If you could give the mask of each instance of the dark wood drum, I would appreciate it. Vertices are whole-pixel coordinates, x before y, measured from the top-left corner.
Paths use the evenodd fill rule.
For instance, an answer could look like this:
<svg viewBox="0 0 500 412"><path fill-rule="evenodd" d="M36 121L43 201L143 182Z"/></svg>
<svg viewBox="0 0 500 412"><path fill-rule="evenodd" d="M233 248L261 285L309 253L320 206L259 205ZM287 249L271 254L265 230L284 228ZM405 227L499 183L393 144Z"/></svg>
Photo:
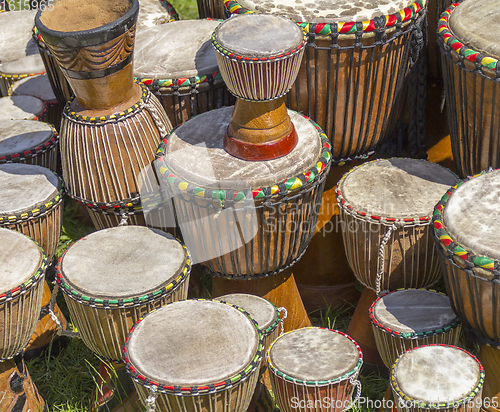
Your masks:
<svg viewBox="0 0 500 412"><path fill-rule="evenodd" d="M457 1L443 13L439 22L439 35L438 39L442 53L442 65L446 94L446 102L452 145L453 157L459 174L462 178L481 172L489 167L500 168L500 88L499 84L500 74L500 49L498 41L500 34L498 23L500 16L500 1L496 0Z"/></svg>
<svg viewBox="0 0 500 412"><path fill-rule="evenodd" d="M156 406L156 410L163 412L229 411L234 412L246 412L252 397L258 379L263 348L262 336L255 322L246 311L235 306L217 301L203 300L188 300L169 304L146 315L135 324L127 337L124 351L126 367L132 378L141 399L145 405Z"/></svg>
<svg viewBox="0 0 500 412"><path fill-rule="evenodd" d="M109 360L122 362L123 346L126 335L135 322L147 312L171 302L186 299L191 266L190 256L187 250L177 239L165 232L140 226L127 226L107 229L92 233L73 244L62 256L57 267L57 280L63 293L72 317L84 342L92 351Z"/></svg>
<svg viewBox="0 0 500 412"><path fill-rule="evenodd" d="M230 14L263 13L280 14L297 21L308 35L307 47L297 80L288 97L288 106L309 116L321 126L332 142L332 154L334 158L343 158L353 155L365 154L387 138L393 131L401 98L403 84L408 68L408 58L412 39L422 28L427 8L427 0L362 1L351 4L335 2L316 4L292 0L283 0L271 2L263 0L224 0L225 8Z"/></svg>

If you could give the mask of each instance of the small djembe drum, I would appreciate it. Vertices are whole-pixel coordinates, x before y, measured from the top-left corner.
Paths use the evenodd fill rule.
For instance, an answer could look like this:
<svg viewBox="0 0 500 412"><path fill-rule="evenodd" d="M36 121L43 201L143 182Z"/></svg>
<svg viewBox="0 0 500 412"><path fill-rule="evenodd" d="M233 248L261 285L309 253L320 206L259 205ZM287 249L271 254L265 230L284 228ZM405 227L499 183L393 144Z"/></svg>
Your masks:
<svg viewBox="0 0 500 412"><path fill-rule="evenodd" d="M409 66L408 56L419 52L410 42L421 32L427 9L427 0L372 1L355 4L340 4L336 2L314 6L308 3L285 0L279 3L262 0L224 0L226 11L231 14L264 13L279 14L295 20L308 33L307 48L297 79L287 98L287 106L310 117L320 125L331 140L333 158L345 158L352 155L362 155L375 148L390 136L394 129L398 107L401 103L403 84Z"/></svg>
<svg viewBox="0 0 500 412"><path fill-rule="evenodd" d="M44 102L39 98L32 96L7 96L0 98L0 121L9 120L42 120L44 117L47 110Z"/></svg>
<svg viewBox="0 0 500 412"><path fill-rule="evenodd" d="M127 337L124 352L126 367L144 404L156 403L156 410L160 411L193 412L201 410L214 411L243 412L247 410L257 382L263 354L262 334L255 321L241 308L221 302L208 300L187 300L180 302L174 302L147 314L136 323Z"/></svg>
<svg viewBox="0 0 500 412"><path fill-rule="evenodd" d="M363 356L361 350L355 341L347 335L339 331L322 328L304 328L285 333L273 342L266 355L272 386L280 411L287 412L298 411L302 412L314 410L340 412L350 409L357 401L361 392L361 384L357 379L363 363ZM355 389L357 389L354 399L352 399Z"/></svg>
<svg viewBox="0 0 500 412"><path fill-rule="evenodd" d="M396 407L399 412L447 411L452 412L476 412L480 410L482 389L485 376L481 363L472 355L463 349L452 345L426 345L410 349L399 356L391 370L391 378L390 383L394 394Z"/></svg>
<svg viewBox="0 0 500 412"><path fill-rule="evenodd" d="M0 164L9 163L20 163L33 164L45 167L53 171L57 171L58 163L57 151L59 144L59 139L56 130L49 124L33 120L8 120L0 123Z"/></svg>
<svg viewBox="0 0 500 412"><path fill-rule="evenodd" d="M441 47L442 67L445 84L447 108L453 155L459 176L464 177L478 173L490 167L500 167L499 142L500 134L499 129L500 113L499 64L500 52L498 40L500 35L497 25L500 14L498 1L481 0L477 1L456 2L442 14L438 24L439 32L438 41Z"/></svg>
<svg viewBox="0 0 500 412"><path fill-rule="evenodd" d="M0 64L0 90L3 96L9 95L9 91L16 82L27 77L39 75L45 73L45 69L42 61L39 55L33 54L21 58L17 60L3 63Z"/></svg>
<svg viewBox="0 0 500 412"><path fill-rule="evenodd" d="M194 116L215 109L234 104L235 100L228 90L220 74L216 57L211 41L211 34L221 22L212 20L190 20L156 25L142 30L137 34L134 70L134 75L150 89L160 100L171 122L175 126L180 124ZM158 48L157 44L164 44L163 48Z"/></svg>
<svg viewBox="0 0 500 412"><path fill-rule="evenodd" d="M68 102L64 110L61 127L63 175L68 193L74 199L88 205L92 221L97 228L116 226L126 218L134 224L145 224L139 193L149 193L157 189L148 182L141 181L141 173L151 165L159 142L171 129L171 125L161 105L145 86L134 83L132 63L137 18L139 7L138 0L123 0L102 10L98 0L76 4L74 13L67 13L65 1L55 2L53 10L38 11L35 20L36 26L46 45L58 62L76 97ZM80 22L73 17L80 6L95 13L97 27L87 27L87 22Z"/></svg>
<svg viewBox="0 0 500 412"><path fill-rule="evenodd" d="M135 322L147 312L171 302L186 299L191 265L189 253L181 243L168 233L140 226L126 226L102 230L86 236L69 247L59 261L57 268L57 282L62 291L74 322L85 344L95 353L111 361L122 361L122 351L126 335Z"/></svg>
<svg viewBox="0 0 500 412"><path fill-rule="evenodd" d="M380 296L370 307L369 315L371 320L377 346L385 365L390 369L399 355L411 348L429 344L438 344L457 345L461 330L460 322L453 311L447 296L435 291L420 289L403 289Z"/></svg>
<svg viewBox="0 0 500 412"><path fill-rule="evenodd" d="M434 230L434 239L441 254L445 284L453 308L459 317L469 336L481 346L479 355L486 372L484 396L492 402L494 397L498 397L500 393L500 378L498 374L498 365L500 361L500 289L498 281L500 263L498 258L500 249L495 232L500 229L500 216L494 208L500 182L500 171L484 172L476 177L467 179L448 190L436 207L433 220ZM498 411L500 401L494 406L483 405L487 410Z"/></svg>

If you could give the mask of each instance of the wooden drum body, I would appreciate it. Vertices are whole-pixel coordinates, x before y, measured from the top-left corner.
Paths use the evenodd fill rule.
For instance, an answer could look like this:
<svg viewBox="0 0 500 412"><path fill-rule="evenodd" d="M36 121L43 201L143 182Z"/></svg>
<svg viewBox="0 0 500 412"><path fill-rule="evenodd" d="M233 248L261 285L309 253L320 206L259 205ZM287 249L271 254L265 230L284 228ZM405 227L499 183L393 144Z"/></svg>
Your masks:
<svg viewBox="0 0 500 412"><path fill-rule="evenodd" d="M408 349L427 344L438 344L457 345L461 330L460 322L453 311L446 295L438 292L421 289L404 289L385 294L378 298L372 305L369 312L378 349L384 363L390 369L398 357Z"/></svg>
<svg viewBox="0 0 500 412"><path fill-rule="evenodd" d="M447 108L452 146L453 156L459 175L463 178L480 172L490 167L496 168L500 167L499 143L500 139L500 96L498 63L500 56L498 41L500 34L497 23L500 16L499 3L495 1L481 0L483 1L461 1L450 6L442 15L438 25L439 31L438 41L441 47L442 68L445 84Z"/></svg>
<svg viewBox="0 0 500 412"><path fill-rule="evenodd" d="M441 258L446 289L454 310L462 322L464 328L476 338L480 344L491 341L500 342L500 288L497 279L500 274L500 263L498 259L500 248L496 234L500 227L500 216L495 208L500 180L500 171L492 171L468 179L449 189L435 208L433 222L434 228L433 232L437 247L441 252Z"/></svg>
<svg viewBox="0 0 500 412"><path fill-rule="evenodd" d="M359 281L379 294L383 290L394 290L400 288L415 288L428 286L436 282L440 276L439 260L433 244L430 228L431 215L434 206L445 191L458 180L455 174L443 167L423 160L393 158L386 160L377 160L353 169L342 178L338 185L336 194L340 212L345 249L349 263Z"/></svg>
<svg viewBox="0 0 500 412"><path fill-rule="evenodd" d="M233 111L231 106L197 116L174 130L160 146L156 166L164 189L173 197L183 238L193 255L194 262L202 262L220 276L245 279L272 275L290 266L302 256L313 234L318 214L316 205L320 203L325 179L330 167L330 145L327 138L315 124L295 112L288 111L300 141L291 153L278 159L266 161L245 161L228 154L223 148L225 132Z"/></svg>
<svg viewBox="0 0 500 412"><path fill-rule="evenodd" d="M38 165L56 172L58 165L58 154L59 140L57 132L52 125L33 120L8 120L0 123L0 164L9 163L22 163Z"/></svg>
<svg viewBox="0 0 500 412"><path fill-rule="evenodd" d="M485 376L483 368L477 358L461 348L450 345L424 345L408 350L398 357L391 370L391 385L397 409L400 412L448 411L453 412L479 412L481 403L481 395Z"/></svg>
<svg viewBox="0 0 500 412"><path fill-rule="evenodd" d="M79 331L84 342L92 351L109 360L122 361L122 350L126 335L135 322L147 312L173 301L186 299L191 265L189 254L184 246L172 236L161 231L140 226L126 226L102 230L91 234L81 239L69 248L60 259L57 268L57 280L62 290L73 320Z"/></svg>
<svg viewBox="0 0 500 412"><path fill-rule="evenodd" d="M378 2L361 2L361 7L333 5L310 8L300 2L284 1L273 3L256 0L225 0L225 8L231 14L242 14L254 12L280 14L295 20L308 34L307 49L295 84L287 98L288 107L301 112L315 120L325 131L332 143L332 157L340 158L367 153L388 137L394 128L398 106L401 102L402 87L407 72L411 38L421 29L427 8L427 0L407 1L397 1L393 4Z"/></svg>
<svg viewBox="0 0 500 412"><path fill-rule="evenodd" d="M2 251L0 258L0 275L2 287L2 293L0 293L0 360L10 358L24 350L28 343L34 331L39 318L41 308L45 274L46 257L40 247L31 239L21 233L0 227L0 240Z"/></svg>
<svg viewBox="0 0 500 412"><path fill-rule="evenodd" d="M235 104L235 99L229 92L220 74L215 54L211 42L212 33L221 22L215 20L189 20L155 25L144 29L137 34L134 70L134 75L141 81L157 96L174 126L181 124L193 116L215 109ZM159 43L164 46L158 48Z"/></svg>
<svg viewBox="0 0 500 412"><path fill-rule="evenodd" d="M124 350L126 367L144 404L148 400L156 401L156 410L163 412L221 412L225 411L244 412L248 409L258 379L262 355L262 336L255 322L243 309L222 302L206 300L188 300L169 304L146 315L135 324L128 335Z"/></svg>
<svg viewBox="0 0 500 412"><path fill-rule="evenodd" d="M280 410L284 412L301 411L321 411L340 412L350 409L360 396L361 385L357 379L363 362L363 356L359 347L354 340L342 332L321 328L304 328L285 333L273 342L266 355L273 390ZM356 398L352 399L356 387Z"/></svg>

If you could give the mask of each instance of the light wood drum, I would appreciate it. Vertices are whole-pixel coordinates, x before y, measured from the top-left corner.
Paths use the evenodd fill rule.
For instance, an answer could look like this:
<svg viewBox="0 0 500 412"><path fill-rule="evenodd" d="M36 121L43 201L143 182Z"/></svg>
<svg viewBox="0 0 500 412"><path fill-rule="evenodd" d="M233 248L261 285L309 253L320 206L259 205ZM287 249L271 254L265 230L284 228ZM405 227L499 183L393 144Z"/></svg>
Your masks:
<svg viewBox="0 0 500 412"><path fill-rule="evenodd" d="M352 338L342 332L321 328L304 328L285 333L273 342L266 355L273 390L278 405L281 411L286 412L324 411L339 412L350 409L360 396L361 384L357 379L363 363L363 358L360 348ZM357 389L355 399L352 399L355 389Z"/></svg>
<svg viewBox="0 0 500 412"><path fill-rule="evenodd" d="M441 277L437 252L433 244L430 225L433 208L448 188L458 181L456 175L442 166L422 160L393 158L385 160L377 160L353 169L342 178L337 187L337 201L339 205L345 249L349 263L359 281L379 294L382 290L394 290L400 288L411 288L426 287L436 282Z"/></svg>
<svg viewBox="0 0 500 412"><path fill-rule="evenodd" d="M124 341L127 333L136 321L145 313L173 301L186 299L191 265L189 254L184 246L172 236L165 232L140 226L126 226L102 230L91 234L74 243L62 256L57 267L57 281L62 291L74 322L85 344L98 355L113 361L122 361Z"/></svg>
<svg viewBox="0 0 500 412"><path fill-rule="evenodd" d="M287 98L288 106L309 116L323 128L332 142L332 154L334 158L343 158L353 155L365 154L387 138L394 129L398 106L401 102L402 86L408 67L408 57L410 50L410 42L417 31L421 30L427 9L427 0L362 1L355 4L334 2L317 4L305 3L299 0L283 0L271 2L263 0L224 0L225 8L230 14L263 13L279 14L297 21L308 34L307 49L295 84Z"/></svg>
<svg viewBox="0 0 500 412"><path fill-rule="evenodd" d="M9 120L39 120L43 119L47 110L45 103L39 98L32 96L7 96L0 98L0 121Z"/></svg>
<svg viewBox="0 0 500 412"><path fill-rule="evenodd" d="M13 163L0 165L0 206L0 226L19 231L35 240L43 249L50 260L54 255L59 241L62 223L63 209L63 186L62 179L50 170L39 166Z"/></svg>
<svg viewBox="0 0 500 412"><path fill-rule="evenodd" d="M163 412L229 411L234 412L243 412L247 410L257 382L262 356L262 336L255 322L243 309L222 302L206 300L188 300L169 304L146 315L136 323L128 335L124 350L126 367L132 378L143 403L156 400L156 410Z"/></svg>
<svg viewBox="0 0 500 412"><path fill-rule="evenodd" d="M463 1L452 4L442 15L438 25L439 32L438 41L441 47L442 68L445 83L447 110L449 122L453 156L459 174L462 178L481 172L489 167L500 168L500 100L499 71L500 48L499 44L500 30L497 23L500 17L500 0L478 0L476 1Z"/></svg>
<svg viewBox="0 0 500 412"><path fill-rule="evenodd" d="M459 347L448 345L426 345L410 349L399 356L391 370L391 378L390 382L394 396L397 410L401 412L447 411L454 412L476 412L480 410L482 389L485 377L483 367L476 357Z"/></svg>
<svg viewBox="0 0 500 412"><path fill-rule="evenodd" d="M229 92L221 76L211 40L212 33L221 22L212 20L188 20L156 25L144 29L137 34L134 70L134 76L143 82L160 100L171 122L175 126L184 122L189 118L207 111L234 104L236 100Z"/></svg>
<svg viewBox="0 0 500 412"><path fill-rule="evenodd" d="M33 164L45 167L56 172L58 165L58 155L57 151L59 144L58 134L52 125L33 120L8 120L0 123L0 164L7 163L20 163Z"/></svg>
<svg viewBox="0 0 500 412"><path fill-rule="evenodd" d="M500 243L497 233L500 228L500 215L496 208L500 184L500 171L492 171L464 181L449 189L436 207L433 220L433 231L435 243L441 252L441 260L443 264L443 275L452 306L467 330L474 335L478 343L488 343L488 339L500 343L500 286L497 279L500 274Z"/></svg>
<svg viewBox="0 0 500 412"><path fill-rule="evenodd" d="M429 344L440 344L457 345L461 330L460 322L451 307L448 297L440 292L421 289L405 289L388 293L378 298L371 306L369 313L378 350L386 366L390 368L400 354L413 347Z"/></svg>
<svg viewBox="0 0 500 412"><path fill-rule="evenodd" d="M0 360L11 358L25 349L35 329L40 314L45 275L46 257L41 248L31 239L25 235L18 232L4 228L0 228L0 245L2 252L0 256L0 283L2 287L0 294Z"/></svg>

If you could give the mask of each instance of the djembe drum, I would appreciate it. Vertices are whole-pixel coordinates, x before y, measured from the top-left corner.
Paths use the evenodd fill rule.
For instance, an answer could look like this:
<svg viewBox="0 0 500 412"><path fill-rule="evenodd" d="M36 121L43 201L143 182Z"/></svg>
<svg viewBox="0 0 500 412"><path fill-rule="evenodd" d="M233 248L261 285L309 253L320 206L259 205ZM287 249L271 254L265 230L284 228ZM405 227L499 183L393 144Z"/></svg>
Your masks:
<svg viewBox="0 0 500 412"><path fill-rule="evenodd" d="M412 412L435 411L472 412L479 411L483 383L485 375L481 364L476 357L459 347L448 345L426 345L406 350L396 361L391 370L391 378L390 382L398 411Z"/></svg>
<svg viewBox="0 0 500 412"><path fill-rule="evenodd" d="M486 371L486 382L484 396L491 400L500 393L500 381L497 375L497 367L500 357L500 320L500 306L498 278L499 274L499 246L495 233L500 227L500 216L494 209L494 201L497 197L500 180L500 170L486 172L466 180L449 189L435 208L433 222L434 228L433 235L438 248L441 252L444 278L448 294L454 310L461 320L470 337L481 346L480 355ZM486 410L498 410L498 406Z"/></svg>
<svg viewBox="0 0 500 412"><path fill-rule="evenodd" d="M126 335L135 322L145 313L173 301L186 299L191 263L188 251L179 241L167 233L154 229L137 226L126 226L101 230L86 236L75 243L60 258L57 268L57 280L73 319L85 344L94 352L110 361L122 361L122 350Z"/></svg>
<svg viewBox="0 0 500 412"><path fill-rule="evenodd" d="M288 97L287 106L308 115L323 128L332 142L332 154L335 159L368 153L388 138L394 129L398 107L401 102L402 87L408 68L408 56L418 50L412 50L411 39L421 31L427 8L427 0L372 1L349 5L333 3L313 6L297 1L283 1L278 3L255 0L224 0L225 8L231 14L244 14L254 12L280 14L297 21L308 34L307 48L297 80Z"/></svg>
<svg viewBox="0 0 500 412"><path fill-rule="evenodd" d="M403 289L380 296L371 306L369 314L372 324L377 346L385 365L390 369L399 355L411 348L429 344L440 344L457 345L461 330L460 322L453 311L447 296L439 292L421 289Z"/></svg>
<svg viewBox="0 0 500 412"><path fill-rule="evenodd" d="M42 61L39 55L34 54L32 55L26 56L14 61L6 62L0 64L0 91L3 96L7 96L11 87L18 81L25 78L45 73L45 69Z"/></svg>
<svg viewBox="0 0 500 412"><path fill-rule="evenodd" d="M127 337L124 352L126 367L144 404L156 403L156 411L192 412L202 410L212 411L243 412L247 410L258 379L263 347L261 331L249 314L242 309L226 303L207 300L188 300L172 303L147 314L135 324Z"/></svg>
<svg viewBox="0 0 500 412"><path fill-rule="evenodd" d="M500 98L498 60L500 56L498 41L500 34L496 24L500 15L498 1L480 0L481 1L456 2L443 13L439 22L439 35L438 39L441 49L443 75L445 83L447 110L450 128L453 156L459 175L463 177L475 174L490 167L500 167L499 144L500 133L499 128Z"/></svg>
<svg viewBox="0 0 500 412"><path fill-rule="evenodd" d="M184 122L191 117L215 109L234 104L235 100L227 89L219 71L217 60L210 40L213 31L221 22L210 20L189 20L157 25L141 30L137 35L134 75L150 89L160 100L171 122L175 126ZM158 44L164 45L160 50Z"/></svg>
<svg viewBox="0 0 500 412"><path fill-rule="evenodd" d="M9 120L41 120L44 116L46 112L46 104L40 99L33 96L7 96L0 98L0 121Z"/></svg>
<svg viewBox="0 0 500 412"><path fill-rule="evenodd" d="M139 193L153 192L156 188L148 187L149 182L141 182L141 172L149 167L154 157L158 143L171 129L171 125L161 105L145 86L134 83L132 61L137 17L139 6L137 0L101 3L97 0L74 6L85 8L95 13L97 27L88 28L86 23L73 18L77 13L65 13L65 0L54 3L54 11L38 11L35 20L36 26L46 45L57 60L76 97L68 102L64 110L61 124L63 175L69 196L89 206L91 219L97 228L116 226L125 218L136 224L145 224Z"/></svg>
<svg viewBox="0 0 500 412"><path fill-rule="evenodd" d="M56 130L49 124L33 120L8 120L0 123L0 164L9 163L20 163L33 164L45 167L55 172L58 166L57 155L59 140Z"/></svg>
<svg viewBox="0 0 500 412"><path fill-rule="evenodd" d="M361 392L361 384L357 379L363 363L363 356L361 350L355 341L347 335L339 331L322 328L304 328L286 333L273 342L266 355L273 391L276 397L276 401L281 411L287 412L298 411L303 412L313 410L339 412L350 409L353 404L357 402ZM354 401L352 397L355 389L357 389Z"/></svg>

